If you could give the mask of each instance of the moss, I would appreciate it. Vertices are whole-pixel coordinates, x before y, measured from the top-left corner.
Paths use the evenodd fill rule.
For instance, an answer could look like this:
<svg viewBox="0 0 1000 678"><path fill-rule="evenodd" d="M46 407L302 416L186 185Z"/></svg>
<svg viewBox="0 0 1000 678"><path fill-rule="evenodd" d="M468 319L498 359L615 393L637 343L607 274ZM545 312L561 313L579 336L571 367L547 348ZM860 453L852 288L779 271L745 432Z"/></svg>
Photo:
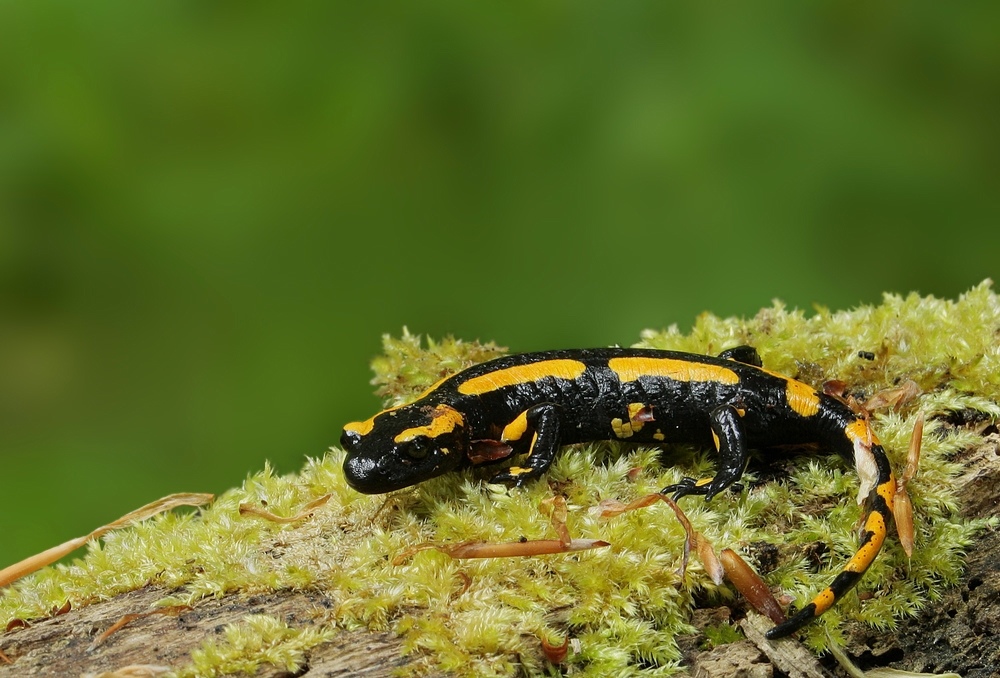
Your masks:
<svg viewBox="0 0 1000 678"><path fill-rule="evenodd" d="M192 652L190 664L173 673L178 678L211 678L215 676L238 674L252 675L264 664L274 665L294 674L305 662L305 654L309 649L332 639L336 632L332 629L293 629L279 619L266 615L249 615L240 622L227 625L222 631L223 640L205 640L200 647Z"/></svg>
<svg viewBox="0 0 1000 678"><path fill-rule="evenodd" d="M375 394L384 397L386 406L396 405L409 400L439 380L472 365L506 354L506 349L492 343L468 342L449 337L439 341L427 338L427 347L423 348L420 336L412 335L404 326L402 336L398 338L383 334L383 355L373 359L372 366L375 375L371 383L377 387Z"/></svg>
<svg viewBox="0 0 1000 678"><path fill-rule="evenodd" d="M336 448L292 475L276 477L267 466L201 512L166 515L109 535L74 562L49 568L10 587L0 599L0 625L13 618L40 618L69 598L76 607L154 582L183 592L168 601L189 603L230 592L312 587L324 590L335 603L330 622L314 630L294 630L269 617L251 617L227 631L224 641L197 649L181 675L212 675L269 662L291 667L305 651L343 629L389 630L399 634L418 667L475 676L550 672L539 638L574 638L581 648L566 659L577 675L671 675L680 657L673 637L692 630L688 622L695 592L709 599L733 599L732 591L714 586L697 563L678 576L684 533L671 512L663 505L601 521L588 510L606 497L627 501L677 481L683 475L701 476L711 472L714 454L680 447L667 457L657 450L603 443L578 446L561 454L544 480L517 491L487 484L488 471L456 473L387 497L360 495L346 486L341 471L343 453ZM794 375L816 386L833 377L847 382L852 392L863 397L907 378L918 382L924 394L898 411L878 411L874 424L897 468L901 468L916 413L921 408L928 417L920 473L909 486L916 512L916 551L909 561L893 538L858 587L866 600L852 593L805 632L812 647L825 647L827 628L838 643L838 626L849 619L887 628L934 599L961 573L962 553L984 522L960 519L953 480L959 470L954 454L976 442L974 433L945 423L947 413L969 410L1000 418L1000 302L987 281L955 301L888 294L881 305L836 313L821 308L811 315L776 304L745 320L701 315L688 335L675 328L643 333L640 345L712 353L743 342L757 346L768 368ZM767 579L803 604L830 579L856 548L857 478L840 457L808 454L789 459L790 475L740 493L724 493L709 503L688 499L683 505L696 529L720 548L766 542L779 546L780 560ZM405 332L401 339L385 338L385 355L374 362L375 383L389 404L408 399L450 372L501 353L497 347L448 339L422 348L419 339ZM574 536L607 540L612 547L588 552L520 559L455 561L436 551L423 551L396 567L391 558L419 542L502 541L555 537L548 519L537 506L555 491L567 496L570 528ZM333 498L310 518L295 525L281 525L238 515L239 503L265 503L271 512L290 516L326 492ZM828 547L816 562L816 542Z"/></svg>
<svg viewBox="0 0 1000 678"><path fill-rule="evenodd" d="M720 623L722 624L706 626L703 630L705 640L701 647L704 649L711 649L723 645L743 640L744 636L738 628L728 623Z"/></svg>

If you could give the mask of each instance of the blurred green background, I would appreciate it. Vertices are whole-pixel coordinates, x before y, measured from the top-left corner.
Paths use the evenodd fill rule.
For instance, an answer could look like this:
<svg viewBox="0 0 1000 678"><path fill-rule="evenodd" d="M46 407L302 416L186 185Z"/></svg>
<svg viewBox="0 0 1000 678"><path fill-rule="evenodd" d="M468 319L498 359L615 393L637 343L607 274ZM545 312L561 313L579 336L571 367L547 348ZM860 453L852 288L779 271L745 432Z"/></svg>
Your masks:
<svg viewBox="0 0 1000 678"><path fill-rule="evenodd" d="M700 311L747 316L776 297L800 308L878 303L884 290L954 296L997 271L1000 237L1000 4L779 3L725 6L664 2L340 3L56 2L0 3L0 566L74 536L171 491L223 491L268 461L288 473L337 442L342 423L374 412L368 365L386 331L492 339L517 351L634 342L643 327L689 326Z"/></svg>

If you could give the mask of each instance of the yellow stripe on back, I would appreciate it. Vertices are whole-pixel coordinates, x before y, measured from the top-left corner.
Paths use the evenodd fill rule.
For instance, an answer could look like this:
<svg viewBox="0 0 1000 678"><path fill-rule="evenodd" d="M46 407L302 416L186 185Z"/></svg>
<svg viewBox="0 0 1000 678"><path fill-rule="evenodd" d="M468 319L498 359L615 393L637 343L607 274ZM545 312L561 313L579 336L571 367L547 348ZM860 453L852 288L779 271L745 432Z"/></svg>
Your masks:
<svg viewBox="0 0 1000 678"><path fill-rule="evenodd" d="M814 415L818 412L820 402L818 394L812 387L802 382L791 379L787 379L786 386L786 400L791 409L803 417L809 417Z"/></svg>
<svg viewBox="0 0 1000 678"><path fill-rule="evenodd" d="M357 433L363 436L367 435L374 429L375 421L379 416L390 413L403 407L411 403L402 403L379 412L363 422L351 422L344 426L345 430ZM413 402L425 397L434 391L452 375L441 378L415 398Z"/></svg>
<svg viewBox="0 0 1000 678"><path fill-rule="evenodd" d="M586 371L586 366L583 362L567 359L553 359L514 366L493 371L467 380L458 385L458 392L464 395L480 395L506 387L535 382L548 377L572 380L579 378Z"/></svg>
<svg viewBox="0 0 1000 678"><path fill-rule="evenodd" d="M781 374L766 369L762 369L766 374L786 382L785 393L787 403L792 410L801 416L808 417L815 415L819 411L820 400L817 391L809 385Z"/></svg>
<svg viewBox="0 0 1000 678"><path fill-rule="evenodd" d="M428 425L405 429L394 438L394 442L399 443L409 442L421 436L433 439L441 435L449 433L464 425L464 418L458 411L451 407L443 404L436 407L432 413L432 419Z"/></svg>
<svg viewBox="0 0 1000 678"><path fill-rule="evenodd" d="M643 377L665 377L676 381L695 382L714 382L731 385L739 383L739 376L732 370L725 367L679 359L642 357L625 357L623 358L613 358L608 361L609 368L616 374L621 382L631 382Z"/></svg>
<svg viewBox="0 0 1000 678"><path fill-rule="evenodd" d="M401 404L387 409L377 413L368 419L362 422L352 422L345 425L343 430L357 433L362 436L368 435L374 428L376 419L381 416L399 409L406 405Z"/></svg>

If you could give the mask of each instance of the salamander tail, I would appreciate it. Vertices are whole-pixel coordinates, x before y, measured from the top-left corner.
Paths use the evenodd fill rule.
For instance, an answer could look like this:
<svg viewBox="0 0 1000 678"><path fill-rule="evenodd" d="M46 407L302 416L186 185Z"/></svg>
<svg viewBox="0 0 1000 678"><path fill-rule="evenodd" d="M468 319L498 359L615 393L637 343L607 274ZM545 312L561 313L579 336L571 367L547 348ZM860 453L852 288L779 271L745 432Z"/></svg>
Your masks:
<svg viewBox="0 0 1000 678"><path fill-rule="evenodd" d="M855 440L856 463L862 476L862 487L874 485L874 491L869 494L870 510L865 521L858 550L829 586L822 591L807 605L786 621L775 626L766 633L767 638L774 639L790 635L826 611L859 581L862 575L874 560L886 538L896 485L888 460L882 447L871 436L866 440ZM864 477L867 470L874 471L869 478Z"/></svg>

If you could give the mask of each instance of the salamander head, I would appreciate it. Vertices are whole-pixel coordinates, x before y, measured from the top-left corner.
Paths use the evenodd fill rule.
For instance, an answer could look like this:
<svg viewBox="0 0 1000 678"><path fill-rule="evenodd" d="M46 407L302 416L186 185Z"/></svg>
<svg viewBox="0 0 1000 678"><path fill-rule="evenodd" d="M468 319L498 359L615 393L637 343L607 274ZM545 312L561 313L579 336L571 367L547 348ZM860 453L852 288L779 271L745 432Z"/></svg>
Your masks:
<svg viewBox="0 0 1000 678"><path fill-rule="evenodd" d="M368 494L384 493L410 486L445 473L458 467L464 458L468 442L463 416L456 409L444 404L433 406L416 403L384 411L365 421L345 425L340 444L347 453L344 465L345 477L349 485L357 491Z"/></svg>

